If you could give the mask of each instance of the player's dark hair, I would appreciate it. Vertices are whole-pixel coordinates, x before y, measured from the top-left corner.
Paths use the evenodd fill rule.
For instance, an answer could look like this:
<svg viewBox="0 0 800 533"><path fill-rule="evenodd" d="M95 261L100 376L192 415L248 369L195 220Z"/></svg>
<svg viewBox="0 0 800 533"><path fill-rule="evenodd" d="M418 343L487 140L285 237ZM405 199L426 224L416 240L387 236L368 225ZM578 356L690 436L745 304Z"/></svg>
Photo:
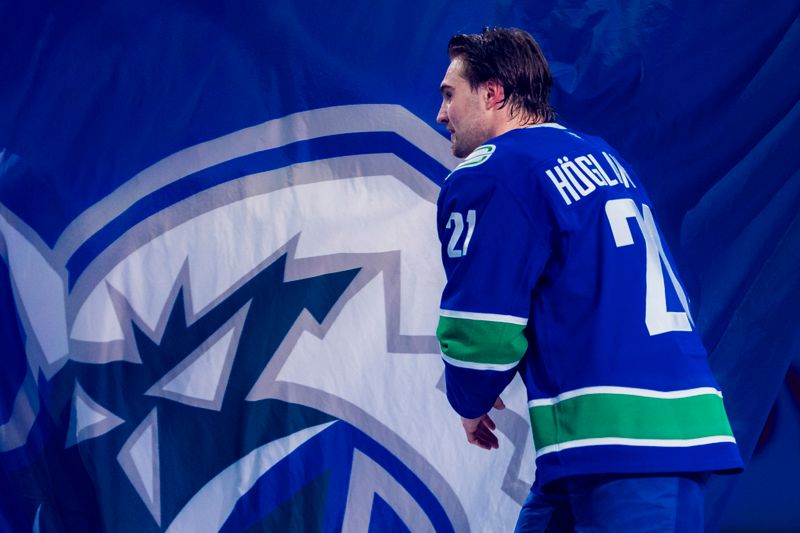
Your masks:
<svg viewBox="0 0 800 533"><path fill-rule="evenodd" d="M459 34L452 37L448 44L448 54L451 60L459 57L465 66L463 74L474 91L480 85L490 80L495 80L503 86L505 97L500 107L509 104L512 118L519 112L526 122L555 122L555 113L549 102L549 94L552 83L552 76L545 58L538 44L528 32L514 28L485 28L480 34Z"/></svg>

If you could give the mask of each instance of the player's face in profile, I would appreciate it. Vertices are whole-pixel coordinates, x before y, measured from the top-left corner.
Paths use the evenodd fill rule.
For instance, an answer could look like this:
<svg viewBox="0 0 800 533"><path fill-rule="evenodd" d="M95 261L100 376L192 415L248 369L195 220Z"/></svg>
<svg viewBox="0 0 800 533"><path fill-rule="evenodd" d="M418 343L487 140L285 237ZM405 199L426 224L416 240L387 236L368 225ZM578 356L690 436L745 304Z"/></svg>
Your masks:
<svg viewBox="0 0 800 533"><path fill-rule="evenodd" d="M451 62L441 83L442 103L437 118L437 122L445 124L451 135L452 149L455 156L461 158L466 157L476 148L491 137L486 109L482 104L483 87L473 91L467 79L462 76L464 66L462 60L456 56Z"/></svg>

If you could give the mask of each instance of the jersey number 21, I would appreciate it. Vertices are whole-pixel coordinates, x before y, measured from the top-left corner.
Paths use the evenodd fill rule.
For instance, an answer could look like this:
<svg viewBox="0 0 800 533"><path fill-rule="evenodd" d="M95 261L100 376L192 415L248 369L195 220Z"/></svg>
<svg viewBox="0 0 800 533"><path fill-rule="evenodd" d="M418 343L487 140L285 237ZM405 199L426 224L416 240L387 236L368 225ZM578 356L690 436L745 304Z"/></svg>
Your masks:
<svg viewBox="0 0 800 533"><path fill-rule="evenodd" d="M687 298L666 256L649 206L642 204L642 213L631 198L608 200L604 207L617 248L634 244L629 219L634 219L644 238L646 253L646 268L645 323L651 336L672 331L691 331L692 321L689 311ZM662 263L677 294L684 311L680 312L667 311L665 281L662 268Z"/></svg>

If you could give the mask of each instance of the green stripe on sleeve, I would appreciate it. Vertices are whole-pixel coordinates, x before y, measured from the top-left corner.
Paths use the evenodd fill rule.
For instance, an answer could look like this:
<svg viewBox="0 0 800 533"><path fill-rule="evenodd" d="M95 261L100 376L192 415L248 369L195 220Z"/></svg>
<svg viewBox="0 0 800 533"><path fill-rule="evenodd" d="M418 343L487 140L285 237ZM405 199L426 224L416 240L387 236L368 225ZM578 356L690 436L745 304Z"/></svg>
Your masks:
<svg viewBox="0 0 800 533"><path fill-rule="evenodd" d="M488 321L440 316L437 333L443 353L451 358L466 362L490 364L507 364L519 361L527 350L528 344L523 332L525 326L503 322Z"/></svg>
<svg viewBox="0 0 800 533"><path fill-rule="evenodd" d="M721 397L714 394L704 394L688 397L665 399L623 394L596 393L570 398L551 405L540 405L529 409L532 423L535 445L537 449L578 440L600 438L661 439L693 439L732 434Z"/></svg>

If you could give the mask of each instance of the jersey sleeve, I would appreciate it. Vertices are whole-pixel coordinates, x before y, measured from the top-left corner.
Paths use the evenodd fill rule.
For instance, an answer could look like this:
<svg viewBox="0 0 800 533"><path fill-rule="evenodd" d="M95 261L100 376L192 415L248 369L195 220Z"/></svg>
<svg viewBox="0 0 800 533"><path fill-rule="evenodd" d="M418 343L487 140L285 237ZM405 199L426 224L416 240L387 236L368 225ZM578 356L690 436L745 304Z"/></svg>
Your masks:
<svg viewBox="0 0 800 533"><path fill-rule="evenodd" d="M503 182L489 175L471 172L453 176L443 189L438 202L438 228L442 256L447 282L443 292L437 331L446 368L447 397L453 408L464 417L474 418L488 412L497 397L513 378L517 365L528 349L527 326L529 317L531 293L550 254L549 247L542 236L546 230Z"/></svg>

